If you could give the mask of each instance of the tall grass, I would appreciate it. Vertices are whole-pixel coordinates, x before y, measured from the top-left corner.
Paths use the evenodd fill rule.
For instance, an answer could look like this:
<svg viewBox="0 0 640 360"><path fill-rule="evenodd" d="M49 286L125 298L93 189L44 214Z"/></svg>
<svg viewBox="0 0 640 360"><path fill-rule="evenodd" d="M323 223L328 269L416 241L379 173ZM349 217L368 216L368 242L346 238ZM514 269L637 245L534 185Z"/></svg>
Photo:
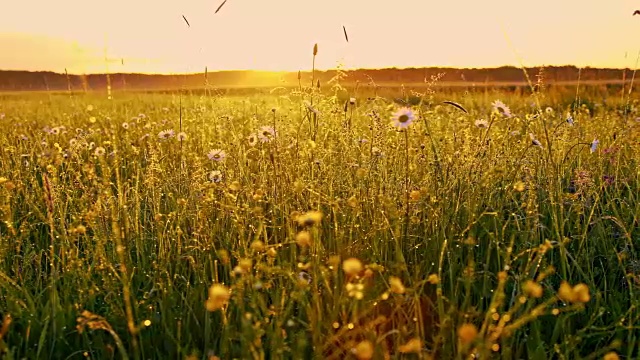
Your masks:
<svg viewBox="0 0 640 360"><path fill-rule="evenodd" d="M398 131L388 124L398 105L387 98L335 86L333 92L320 91L313 85L271 95L219 96L113 93L112 101L97 95L6 96L0 107L5 116L0 133L0 310L5 326L0 327L0 350L6 358L202 358L283 359L402 358L465 359L470 358L591 359L617 355L630 359L640 356L638 293L640 289L639 170L640 151L637 100L581 95L581 104L574 102L575 92L549 89L539 95L541 113L528 92L469 91L455 96L424 90L406 91L398 102L411 104L417 118L407 131ZM276 135L255 143L247 139L264 125L274 128ZM499 98L511 107L514 117L506 117L490 107ZM227 156L220 162L207 158L210 149L223 149ZM440 103L445 98L461 104L470 114ZM188 138L176 140L181 127ZM482 117L489 126L474 125ZM313 95L312 106L302 105ZM592 153L592 140L600 140ZM566 121L569 112L576 123Z"/></svg>

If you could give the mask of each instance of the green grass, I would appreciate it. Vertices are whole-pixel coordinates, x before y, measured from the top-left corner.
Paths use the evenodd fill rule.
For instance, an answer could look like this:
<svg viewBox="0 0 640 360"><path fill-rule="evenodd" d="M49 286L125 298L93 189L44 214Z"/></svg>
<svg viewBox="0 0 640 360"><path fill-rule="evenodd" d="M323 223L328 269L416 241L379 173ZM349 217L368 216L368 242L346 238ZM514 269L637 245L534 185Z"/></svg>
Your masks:
<svg viewBox="0 0 640 360"><path fill-rule="evenodd" d="M467 359L473 351L485 359L598 359L613 350L626 360L640 357L640 245L639 214L640 108L617 93L601 96L604 90L583 89L577 102L575 88L509 93L483 89L463 92L397 91L371 100L372 93L337 87L328 94L304 88L267 94L232 96L115 93L112 101L100 94L5 96L1 104L0 159L0 298L0 353L7 359L153 358L226 359L328 359L363 358L404 358ZM388 125L398 105L387 98L401 98L410 103L417 118L405 132ZM275 140L251 146L247 138L264 125L276 128ZM231 290L229 298L207 298L213 283L222 283ZM491 101L503 100L516 116L508 118L492 110ZM185 132L187 140L159 139L159 132L168 129ZM220 163L207 158L211 149L223 149L227 155ZM307 211L321 211L323 219L302 224ZM455 100L470 112L466 114L440 101ZM221 171L221 182L210 181L211 171ZM480 118L487 120L485 128L473 125ZM589 151L593 139L600 140L596 151ZM344 105L350 96L356 97L355 105ZM317 116L303 103L311 100ZM565 121L571 110L575 126ZM533 145L530 132L542 146Z"/></svg>

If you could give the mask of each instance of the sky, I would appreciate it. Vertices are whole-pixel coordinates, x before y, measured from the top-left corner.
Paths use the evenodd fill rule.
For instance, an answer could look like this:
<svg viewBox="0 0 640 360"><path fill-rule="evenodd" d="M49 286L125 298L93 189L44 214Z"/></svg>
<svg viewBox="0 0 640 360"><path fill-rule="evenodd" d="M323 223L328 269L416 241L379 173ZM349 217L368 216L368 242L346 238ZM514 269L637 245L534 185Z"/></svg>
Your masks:
<svg viewBox="0 0 640 360"><path fill-rule="evenodd" d="M310 70L313 45L318 44L317 69L348 68L420 67L431 66L472 68L511 65L569 65L599 67L635 68L640 48L640 16L632 16L634 10L640 9L640 1L634 0L383 0L229 0L215 13L222 0L0 0L0 69L81 73L128 72L161 73L191 73L204 71L249 69L279 71ZM343 26L347 29L349 43L344 39Z"/></svg>

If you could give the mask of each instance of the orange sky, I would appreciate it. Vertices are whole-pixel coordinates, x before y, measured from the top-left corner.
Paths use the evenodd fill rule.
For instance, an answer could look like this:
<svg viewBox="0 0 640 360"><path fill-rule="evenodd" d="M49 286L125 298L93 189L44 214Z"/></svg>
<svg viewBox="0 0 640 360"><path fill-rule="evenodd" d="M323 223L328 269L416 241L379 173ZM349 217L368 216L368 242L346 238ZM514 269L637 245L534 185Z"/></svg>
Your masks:
<svg viewBox="0 0 640 360"><path fill-rule="evenodd" d="M222 0L21 0L4 2L0 16L0 69L47 70L63 72L66 67L71 73L104 72L108 63L110 72L160 72L167 73L202 72L207 65L209 70L248 69L273 70L305 70L311 67L311 50L314 43L320 44L316 66L321 69L334 68L339 62L350 68L429 66L486 67L519 64L519 55L525 65L567 65L602 67L634 67L640 46L640 16L632 17L633 10L640 9L640 2L632 0L549 0L527 1L493 0L228 0L217 15L213 13ZM345 42L342 25L347 27L350 43ZM104 50L106 44L110 61L105 61ZM186 16L192 27L185 25L182 15Z"/></svg>

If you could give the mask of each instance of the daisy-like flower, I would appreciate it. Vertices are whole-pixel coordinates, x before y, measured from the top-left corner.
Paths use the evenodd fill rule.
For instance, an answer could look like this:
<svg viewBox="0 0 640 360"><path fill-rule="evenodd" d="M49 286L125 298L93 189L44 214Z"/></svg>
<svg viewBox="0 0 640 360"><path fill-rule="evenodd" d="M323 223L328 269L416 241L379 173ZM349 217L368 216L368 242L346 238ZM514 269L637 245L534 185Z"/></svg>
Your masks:
<svg viewBox="0 0 640 360"><path fill-rule="evenodd" d="M57 135L60 134L60 129L59 127L55 127L53 128L48 132L53 135Z"/></svg>
<svg viewBox="0 0 640 360"><path fill-rule="evenodd" d="M599 144L599 140L595 139L594 139L591 144L590 147L590 152L593 153L596 151Z"/></svg>
<svg viewBox="0 0 640 360"><path fill-rule="evenodd" d="M187 140L187 136L185 132L181 132L177 134L177 140L180 141L185 141Z"/></svg>
<svg viewBox="0 0 640 360"><path fill-rule="evenodd" d="M222 172L218 170L214 170L209 173L208 177L211 182L218 183L222 181Z"/></svg>
<svg viewBox="0 0 640 360"><path fill-rule="evenodd" d="M272 141L276 136L276 132L274 128L269 126L262 126L259 131L258 134L258 138L259 138L261 142L266 143Z"/></svg>
<svg viewBox="0 0 640 360"><path fill-rule="evenodd" d="M95 156L103 156L106 152L106 150L102 147L97 147L94 152Z"/></svg>
<svg viewBox="0 0 640 360"><path fill-rule="evenodd" d="M508 118L512 117L512 115L511 111L508 106L501 101L497 100L492 103L493 109Z"/></svg>
<svg viewBox="0 0 640 360"><path fill-rule="evenodd" d="M219 162L224 160L226 158L226 154L224 150L218 149L212 149L207 155L207 156L210 160Z"/></svg>
<svg viewBox="0 0 640 360"><path fill-rule="evenodd" d="M256 134L252 134L248 136L247 139L249 146L253 147L256 145L257 145L258 140L258 136Z"/></svg>
<svg viewBox="0 0 640 360"><path fill-rule="evenodd" d="M127 122L123 122L125 123L122 123L122 128L126 130L130 129L129 128L129 124Z"/></svg>
<svg viewBox="0 0 640 360"><path fill-rule="evenodd" d="M161 139L169 139L173 137L174 137L175 133L174 130L170 129L171 130L164 130L159 133L158 136Z"/></svg>
<svg viewBox="0 0 640 360"><path fill-rule="evenodd" d="M532 133L529 134L533 145L542 147L542 145L540 141L536 139L534 134Z"/></svg>
<svg viewBox="0 0 640 360"><path fill-rule="evenodd" d="M404 129L411 125L411 124L415 118L413 111L410 108L404 107L394 113L393 118L392 116L394 126L400 129Z"/></svg>
<svg viewBox="0 0 640 360"><path fill-rule="evenodd" d="M545 110L545 111L547 114L548 115L553 115L554 113L554 109L550 107L547 107Z"/></svg>
<svg viewBox="0 0 640 360"><path fill-rule="evenodd" d="M475 126L479 128L488 128L488 122L486 120L482 119L479 119L475 121Z"/></svg>
<svg viewBox="0 0 640 360"><path fill-rule="evenodd" d="M350 105L355 105L356 101L356 98L352 97L351 97L349 101Z"/></svg>

